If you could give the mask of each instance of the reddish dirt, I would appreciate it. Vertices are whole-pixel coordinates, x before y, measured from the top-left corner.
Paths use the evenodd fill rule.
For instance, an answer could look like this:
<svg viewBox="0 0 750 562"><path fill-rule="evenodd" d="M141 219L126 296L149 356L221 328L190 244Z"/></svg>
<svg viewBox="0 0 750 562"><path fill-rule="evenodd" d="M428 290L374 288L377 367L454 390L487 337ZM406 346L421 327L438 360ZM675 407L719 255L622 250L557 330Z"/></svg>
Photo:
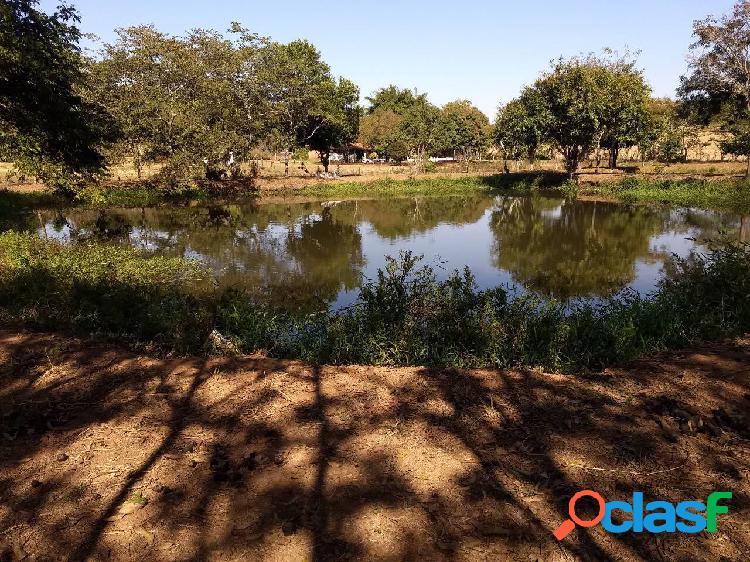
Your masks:
<svg viewBox="0 0 750 562"><path fill-rule="evenodd" d="M321 367L257 357L162 359L63 336L0 330L0 559L4 560L575 560L747 560L750 549L750 431L746 418L750 404L750 338L658 357L597 375L569 376L524 370L455 371L419 368ZM637 489L651 499L704 499L712 490L733 491L729 514L719 516L718 532L693 535L606 534L601 527L577 529L559 544L551 533L565 518L571 494L589 487L609 499L626 499Z"/></svg>

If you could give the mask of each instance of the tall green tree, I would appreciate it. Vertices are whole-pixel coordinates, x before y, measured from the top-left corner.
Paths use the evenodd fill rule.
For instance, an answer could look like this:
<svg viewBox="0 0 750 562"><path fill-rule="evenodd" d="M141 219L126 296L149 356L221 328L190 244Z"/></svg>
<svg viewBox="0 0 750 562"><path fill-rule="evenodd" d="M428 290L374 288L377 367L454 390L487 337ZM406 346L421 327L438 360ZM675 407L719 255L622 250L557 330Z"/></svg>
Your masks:
<svg viewBox="0 0 750 562"><path fill-rule="evenodd" d="M367 113L371 114L381 110L387 110L403 116L412 108L417 105L426 103L427 99L426 94L420 94L415 90L401 89L394 85L390 85L376 91L373 95L366 98L369 104Z"/></svg>
<svg viewBox="0 0 750 562"><path fill-rule="evenodd" d="M0 5L0 154L13 162L21 172L35 175L48 184L65 191L73 191L80 183L90 180L104 169L102 147L114 138L116 132L111 121L101 107L86 101L82 95L85 85L79 41L81 34L77 27L78 15L74 8L62 3L53 14L47 14L37 8L37 0L4 0Z"/></svg>
<svg viewBox="0 0 750 562"><path fill-rule="evenodd" d="M598 62L609 71L605 105L601 120L603 131L601 145L609 151L610 168L616 168L620 149L634 146L642 136L648 122L647 105L650 99L650 87L646 84L641 71L635 67L635 61L624 57L613 62L603 61Z"/></svg>
<svg viewBox="0 0 750 562"><path fill-rule="evenodd" d="M486 115L467 100L458 100L447 104L442 108L441 121L443 140L443 148L459 153L466 166L467 173L470 159L479 154L488 147L490 138L489 129L489 121Z"/></svg>
<svg viewBox="0 0 750 562"><path fill-rule="evenodd" d="M299 40L287 44L271 43L261 50L252 74L247 81L247 91L253 106L257 108L267 134L285 139L289 147L307 146L320 153L322 161L327 171L331 149L354 140L357 134L360 110L358 104L359 90L351 81L344 79L335 80L328 65L323 61L320 53L310 42Z"/></svg>
<svg viewBox="0 0 750 562"><path fill-rule="evenodd" d="M713 16L694 22L693 31L696 41L692 44L689 59L689 74L682 78L679 93L687 111L694 118L704 123L716 118L724 130L732 134L732 138L722 146L726 152L748 156L748 165L746 175L750 177L750 2L743 0L736 3L731 13L718 18Z"/></svg>
<svg viewBox="0 0 750 562"><path fill-rule="evenodd" d="M369 104L362 119L360 140L366 145L374 147L376 151L389 158L400 161L413 156L418 168L428 150L436 148L440 145L438 124L439 110L428 101L426 94L420 94L415 90L401 89L392 84L376 91L372 96L366 97Z"/></svg>
<svg viewBox="0 0 750 562"><path fill-rule="evenodd" d="M526 157L532 164L535 159L539 147L543 141L545 132L544 114L541 98L537 89L526 87L518 98L501 107L498 112L495 123L495 140L500 147L505 158L516 159Z"/></svg>
<svg viewBox="0 0 750 562"><path fill-rule="evenodd" d="M438 149L444 146L443 130L441 124L441 113L439 109L422 97L404 113L401 129L404 141L414 159L416 171L420 171L425 160L429 155L430 151Z"/></svg>
<svg viewBox="0 0 750 562"><path fill-rule="evenodd" d="M389 109L379 109L362 116L359 127L359 141L366 146L374 148L378 154L386 158L401 161L409 157L409 150L402 128L404 117Z"/></svg>
<svg viewBox="0 0 750 562"><path fill-rule="evenodd" d="M604 131L604 116L607 106L608 97L607 88L610 83L608 70L602 66L582 59L561 60L555 64L552 70L536 82L534 86L540 99L540 117L545 126L544 136L564 157L566 169L571 179L581 163L600 144Z"/></svg>
<svg viewBox="0 0 750 562"><path fill-rule="evenodd" d="M330 156L332 149L352 142L357 136L359 124L360 110L358 103L359 97L359 89L354 83L346 79L340 79L337 84L331 81L320 91L317 107L311 112L309 126L313 129L308 141L308 146L319 153L326 172L328 172Z"/></svg>
<svg viewBox="0 0 750 562"><path fill-rule="evenodd" d="M123 143L139 171L143 162L165 162L163 173L171 177L191 176L202 172L208 177L213 177L226 171L232 159L239 161L247 154L260 130L252 100L244 95L245 68L251 68L260 46L258 39L237 26L232 29L242 35L236 43L213 31L194 30L182 37L171 36L160 32L150 25L118 30L118 41L104 46L101 59L91 64L90 73L94 98L114 115L124 133Z"/></svg>
<svg viewBox="0 0 750 562"><path fill-rule="evenodd" d="M561 59L531 87L525 89L521 97L502 109L498 117L497 138L510 154L521 149L535 150L540 141L548 143L564 156L566 171L572 179L583 160L604 145L611 150L613 165L616 165L619 148L634 144L645 123L649 89L633 62L624 58L612 60L590 56L582 58Z"/></svg>

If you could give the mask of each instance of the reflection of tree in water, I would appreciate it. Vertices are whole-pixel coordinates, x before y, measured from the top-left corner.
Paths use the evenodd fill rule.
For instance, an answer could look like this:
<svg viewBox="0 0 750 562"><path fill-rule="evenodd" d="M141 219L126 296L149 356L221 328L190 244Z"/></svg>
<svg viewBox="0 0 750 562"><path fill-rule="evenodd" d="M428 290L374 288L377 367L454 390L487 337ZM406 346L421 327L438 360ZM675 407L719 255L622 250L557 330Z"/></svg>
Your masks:
<svg viewBox="0 0 750 562"><path fill-rule="evenodd" d="M376 233L382 237L392 239L429 231L440 224L450 224L461 225L476 223L492 205L493 199L486 196L471 195L463 197L430 197L396 198L384 200L367 200L351 202L335 207L332 211L336 217L344 215L348 218L341 220L352 220L351 207L356 204L356 219L366 221L371 224Z"/></svg>
<svg viewBox="0 0 750 562"><path fill-rule="evenodd" d="M677 209L669 212L668 228L676 232L695 236L698 243L704 244L710 241L720 241L726 239L734 241L750 242L750 217L724 213L716 211L690 208L692 209Z"/></svg>
<svg viewBox="0 0 750 562"><path fill-rule="evenodd" d="M587 296L606 296L619 290L635 278L635 260L649 255L649 238L660 231L663 223L659 213L649 209L602 203L567 201L532 197L500 199L492 215L491 225L495 238L493 252L496 265L510 272L514 280L535 291L562 299Z"/></svg>
<svg viewBox="0 0 750 562"><path fill-rule="evenodd" d="M292 256L300 274L317 286L317 292L324 292L320 296L328 300L336 296L340 288L355 289L361 284L361 268L364 264L361 235L356 226L335 220L329 211L325 210L321 215L310 215L294 228L289 230L287 240L287 252Z"/></svg>
<svg viewBox="0 0 750 562"><path fill-rule="evenodd" d="M342 288L353 289L359 286L360 270L364 263L361 237L355 224L347 224L337 220L327 211L320 212L320 204L262 206L242 205L140 209L132 209L106 214L83 210L70 212L70 221L78 231L122 231L132 235L131 239L114 236L109 238L126 243L132 242L161 254L198 258L215 272L220 285L251 289L269 299L293 308L317 308L334 299Z"/></svg>
<svg viewBox="0 0 750 562"><path fill-rule="evenodd" d="M108 240L135 244L165 255L197 257L215 271L219 284L261 290L266 296L293 307L315 307L334 298L340 289L357 289L364 264L360 223L369 223L379 236L393 239L431 230L441 224L474 224L491 208L491 225L496 241L493 252L497 266L510 271L516 280L535 290L565 298L569 296L602 295L615 291L634 278L634 260L649 255L649 237L665 228L688 235L729 231L738 238L744 229L750 233L750 221L707 211L658 211L614 205L573 202L543 198L496 198L475 195L466 197L406 198L341 202L326 208L319 202L292 204L267 204L245 203L207 207L175 206L167 208L123 209L109 211L103 217L99 210L41 211L34 229L46 224L50 232L68 229L74 234L98 229L113 234Z"/></svg>

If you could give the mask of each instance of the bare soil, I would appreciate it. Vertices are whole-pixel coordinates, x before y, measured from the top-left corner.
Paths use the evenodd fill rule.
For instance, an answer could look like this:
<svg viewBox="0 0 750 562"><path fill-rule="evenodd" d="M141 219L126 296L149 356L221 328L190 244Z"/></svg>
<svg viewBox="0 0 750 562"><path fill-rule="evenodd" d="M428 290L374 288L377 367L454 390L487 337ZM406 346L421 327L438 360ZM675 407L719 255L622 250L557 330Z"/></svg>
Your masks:
<svg viewBox="0 0 750 562"><path fill-rule="evenodd" d="M466 371L358 366L324 367L258 357L224 358L159 358L66 336L0 329L0 559L5 560L567 560L747 560L750 552L750 426L750 338L665 355L595 375L573 376L524 370ZM601 527L578 528L560 543L551 533L567 516L567 501L577 490L595 489L607 499L627 499L637 489L649 499L702 500L713 490L733 491L729 514L719 516L718 532L693 535L606 534Z"/></svg>

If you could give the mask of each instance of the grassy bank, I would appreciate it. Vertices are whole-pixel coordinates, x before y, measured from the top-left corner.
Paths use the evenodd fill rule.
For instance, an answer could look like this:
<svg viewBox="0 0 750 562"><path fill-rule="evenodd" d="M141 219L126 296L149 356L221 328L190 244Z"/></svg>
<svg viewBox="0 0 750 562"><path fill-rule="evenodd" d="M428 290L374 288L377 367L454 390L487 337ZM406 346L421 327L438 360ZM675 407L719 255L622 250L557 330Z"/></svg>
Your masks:
<svg viewBox="0 0 750 562"><path fill-rule="evenodd" d="M750 329L750 247L731 247L673 263L673 272L650 299L631 295L598 306L580 305L568 310L563 303L528 296L511 300L502 288L478 292L469 271L455 274L445 281L438 281L430 268L424 268L408 253L391 262L375 281L365 284L357 304L340 312L295 316L276 310L249 294L238 292L218 293L209 287L207 274L195 264L184 260L155 257L132 250L99 245L64 247L26 235L7 233L0 235L0 308L4 320L47 329L63 329L187 352L209 349L218 341L245 352L266 351L270 356L300 358L316 363L355 363L397 365L495 366L521 365L576 371L599 368L656 351L743 333Z"/></svg>
<svg viewBox="0 0 750 562"><path fill-rule="evenodd" d="M587 193L599 194L615 198L627 203L653 203L684 207L695 207L744 212L750 211L750 183L744 180L729 179L715 180L686 179L682 180L660 180L632 177L616 182L606 182L593 186L586 186L583 191Z"/></svg>
<svg viewBox="0 0 750 562"><path fill-rule="evenodd" d="M74 199L65 198L50 191L37 191L23 192L0 190L0 217L24 210L64 206L107 207L145 207L192 202L211 202L229 200L240 196L272 194L276 197L293 196L336 199L363 197L454 196L470 193L489 193L498 192L522 195L534 190L551 190L568 196L576 192L575 185L566 182L564 175L556 172L526 172L506 174L477 176L398 179L386 179L354 181L334 181L303 184L299 187L269 191L255 191L231 183L215 182L211 185L188 183L169 189L148 183L141 183L124 186L91 187L80 191ZM581 186L577 192L589 195L598 195L631 203L650 203L731 210L742 212L750 211L750 182L736 179L715 179L711 180L691 179L669 180L636 177Z"/></svg>
<svg viewBox="0 0 750 562"><path fill-rule="evenodd" d="M279 194L289 194L313 197L392 197L415 196L452 196L475 192L509 191L521 194L534 189L547 189L558 188L565 182L562 175L552 172L528 173L457 177L445 178L417 178L401 180L381 179L374 181L350 181L332 182L309 185L296 189L282 190Z"/></svg>

